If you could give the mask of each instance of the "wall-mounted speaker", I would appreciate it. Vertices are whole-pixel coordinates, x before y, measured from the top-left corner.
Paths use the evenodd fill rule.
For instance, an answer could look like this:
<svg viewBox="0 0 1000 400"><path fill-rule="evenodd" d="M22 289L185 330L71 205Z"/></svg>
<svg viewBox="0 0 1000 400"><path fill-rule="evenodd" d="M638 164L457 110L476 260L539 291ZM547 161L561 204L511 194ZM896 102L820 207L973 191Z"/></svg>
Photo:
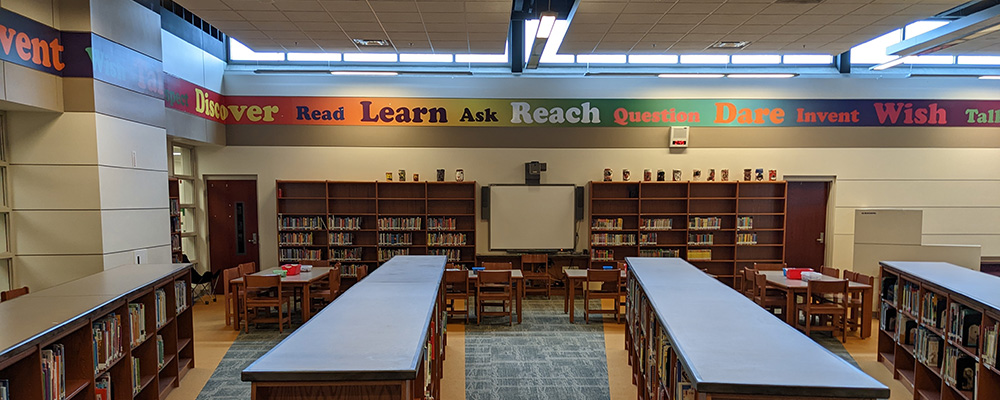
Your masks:
<svg viewBox="0 0 1000 400"><path fill-rule="evenodd" d="M585 188L581 186L577 186L575 189L575 220L579 221L584 219L584 214L585 194L584 192Z"/></svg>
<svg viewBox="0 0 1000 400"><path fill-rule="evenodd" d="M669 147L674 148L684 148L688 147L689 135L689 126L674 126L670 128L670 140Z"/></svg>
<svg viewBox="0 0 1000 400"><path fill-rule="evenodd" d="M481 203L481 219L489 221L490 217L490 190L489 186L482 186L480 199Z"/></svg>

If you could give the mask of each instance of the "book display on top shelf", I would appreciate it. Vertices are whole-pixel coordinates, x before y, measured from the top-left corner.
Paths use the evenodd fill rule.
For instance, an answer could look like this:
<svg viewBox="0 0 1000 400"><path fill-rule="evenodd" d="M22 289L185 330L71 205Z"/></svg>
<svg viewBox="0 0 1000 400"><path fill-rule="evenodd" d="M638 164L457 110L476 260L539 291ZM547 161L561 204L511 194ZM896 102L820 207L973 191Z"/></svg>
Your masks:
<svg viewBox="0 0 1000 400"><path fill-rule="evenodd" d="M784 252L786 182L657 182L643 181L639 182L591 182L590 189L591 235L590 248L593 262L620 261L629 256L658 257L681 257L693 262L728 284L734 284L736 272L757 262L784 262Z"/></svg>

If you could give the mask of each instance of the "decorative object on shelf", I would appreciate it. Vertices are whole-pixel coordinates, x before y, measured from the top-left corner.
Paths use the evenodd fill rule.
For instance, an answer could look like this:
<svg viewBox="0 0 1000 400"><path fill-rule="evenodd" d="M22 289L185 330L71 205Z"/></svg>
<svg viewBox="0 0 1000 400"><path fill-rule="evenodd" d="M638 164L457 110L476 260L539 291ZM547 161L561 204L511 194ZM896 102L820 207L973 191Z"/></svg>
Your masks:
<svg viewBox="0 0 1000 400"><path fill-rule="evenodd" d="M677 169L674 169L672 172L672 181L680 181L682 177L682 174L681 170Z"/></svg>
<svg viewBox="0 0 1000 400"><path fill-rule="evenodd" d="M393 180L393 173L389 171L388 170L385 174L387 183L388 182L392 182Z"/></svg>
<svg viewBox="0 0 1000 400"><path fill-rule="evenodd" d="M771 181L776 181L777 179L777 175L776 170L772 169L770 171L769 169L768 180Z"/></svg>
<svg viewBox="0 0 1000 400"><path fill-rule="evenodd" d="M751 181L752 179L752 169L751 169L748 168L743 170L743 180L746 181Z"/></svg>
<svg viewBox="0 0 1000 400"><path fill-rule="evenodd" d="M755 172L755 175L756 181L763 181L764 179L764 170L761 168L757 168Z"/></svg>
<svg viewBox="0 0 1000 400"><path fill-rule="evenodd" d="M659 182L661 182L665 181L665 171L661 169L658 169L657 172L657 179L655 179Z"/></svg>
<svg viewBox="0 0 1000 400"><path fill-rule="evenodd" d="M709 169L709 173L707 179L707 181L715 181L716 175L715 169L713 168L714 169Z"/></svg>
<svg viewBox="0 0 1000 400"><path fill-rule="evenodd" d="M729 170L727 169L723 169L721 174L722 176L722 181L725 182L729 182Z"/></svg>
<svg viewBox="0 0 1000 400"><path fill-rule="evenodd" d="M419 182L419 173L413 173L412 180L414 182Z"/></svg>
<svg viewBox="0 0 1000 400"><path fill-rule="evenodd" d="M700 181L701 179L701 170L699 169L694 169L693 171L692 180L695 181Z"/></svg>
<svg viewBox="0 0 1000 400"><path fill-rule="evenodd" d="M398 172L399 181L401 182L405 182L406 180L406 173L405 169L399 169Z"/></svg>
<svg viewBox="0 0 1000 400"><path fill-rule="evenodd" d="M648 182L652 180L652 173L650 169L644 169L643 176L643 181L644 181Z"/></svg>
<svg viewBox="0 0 1000 400"><path fill-rule="evenodd" d="M463 182L465 178L464 170L462 169L457 169L456 172L456 182Z"/></svg>
<svg viewBox="0 0 1000 400"><path fill-rule="evenodd" d="M445 178L445 169L437 169L436 172L436 181L439 182L443 182Z"/></svg>
<svg viewBox="0 0 1000 400"><path fill-rule="evenodd" d="M628 169L623 169L622 172L623 181L628 182L630 179L630 170Z"/></svg>
<svg viewBox="0 0 1000 400"><path fill-rule="evenodd" d="M605 168L604 171L603 177L603 181L608 182L612 181L612 177L613 171L609 168Z"/></svg>

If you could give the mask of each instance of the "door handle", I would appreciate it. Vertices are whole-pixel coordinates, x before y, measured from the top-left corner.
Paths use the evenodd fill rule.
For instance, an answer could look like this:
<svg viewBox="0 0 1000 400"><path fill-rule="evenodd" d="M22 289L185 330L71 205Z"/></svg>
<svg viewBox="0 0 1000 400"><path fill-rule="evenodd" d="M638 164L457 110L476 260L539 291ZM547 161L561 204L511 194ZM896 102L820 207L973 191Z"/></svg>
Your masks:
<svg viewBox="0 0 1000 400"><path fill-rule="evenodd" d="M252 244L257 244L257 233L253 233L250 240L248 241Z"/></svg>
<svg viewBox="0 0 1000 400"><path fill-rule="evenodd" d="M819 238L816 239L817 242L823 244L825 240L825 234L826 233L822 232L819 234ZM255 235L256 237L256 234Z"/></svg>

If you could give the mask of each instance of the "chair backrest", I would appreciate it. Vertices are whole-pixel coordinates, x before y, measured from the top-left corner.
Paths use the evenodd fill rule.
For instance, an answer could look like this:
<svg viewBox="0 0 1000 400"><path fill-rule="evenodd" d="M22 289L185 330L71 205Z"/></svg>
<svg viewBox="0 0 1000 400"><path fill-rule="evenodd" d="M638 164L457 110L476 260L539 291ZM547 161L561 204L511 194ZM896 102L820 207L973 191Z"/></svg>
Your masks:
<svg viewBox="0 0 1000 400"><path fill-rule="evenodd" d="M844 270L843 273L843 279L850 281L854 281L856 277L857 273L853 271L848 270Z"/></svg>
<svg viewBox="0 0 1000 400"><path fill-rule="evenodd" d="M0 292L0 301L7 301L24 295L29 294L29 287L25 286L23 287L9 290L9 291Z"/></svg>
<svg viewBox="0 0 1000 400"><path fill-rule="evenodd" d="M511 271L484 270L478 273L478 280L479 286L495 284L511 284Z"/></svg>
<svg viewBox="0 0 1000 400"><path fill-rule="evenodd" d="M246 276L258 272L256 266L255 262L249 262L247 263L240 264L236 267L239 269L241 276Z"/></svg>
<svg viewBox="0 0 1000 400"><path fill-rule="evenodd" d="M819 271L821 274L839 279L840 277L840 270L836 268L824 266L820 266Z"/></svg>
<svg viewBox="0 0 1000 400"><path fill-rule="evenodd" d="M329 289L331 293L339 291L341 286L341 265L338 261L328 272L328 277Z"/></svg>
<svg viewBox="0 0 1000 400"><path fill-rule="evenodd" d="M469 275L468 271L457 269L449 269L445 271L445 276L444 276L447 288L447 292L452 293L469 293Z"/></svg>
<svg viewBox="0 0 1000 400"><path fill-rule="evenodd" d="M512 262L483 262L482 265L485 270L508 270L512 269Z"/></svg>
<svg viewBox="0 0 1000 400"><path fill-rule="evenodd" d="M525 254L521 256L522 268L525 263L529 264L548 264L548 254Z"/></svg>
<svg viewBox="0 0 1000 400"><path fill-rule="evenodd" d="M601 269L587 269L587 283L598 282L617 282L620 278L620 270L616 269L607 270Z"/></svg>
<svg viewBox="0 0 1000 400"><path fill-rule="evenodd" d="M743 285L742 289L743 293L754 293L753 290L755 286L755 277L757 270L748 267L743 269Z"/></svg>
<svg viewBox="0 0 1000 400"><path fill-rule="evenodd" d="M356 280L360 280L367 276L368 270L367 265L359 265L356 269Z"/></svg>
<svg viewBox="0 0 1000 400"><path fill-rule="evenodd" d="M269 275L252 275L244 276L245 285L250 293L254 290L251 289L258 289L277 288L279 293L281 288L281 280L280 276L268 274Z"/></svg>
<svg viewBox="0 0 1000 400"><path fill-rule="evenodd" d="M228 295L230 291L230 282L235 279L241 277L238 267L232 267L222 271L223 281L224 294Z"/></svg>
<svg viewBox="0 0 1000 400"><path fill-rule="evenodd" d="M754 263L753 269L759 271L780 271L787 267L787 263Z"/></svg>
<svg viewBox="0 0 1000 400"><path fill-rule="evenodd" d="M618 270L626 270L627 268L627 262L623 261L618 261L616 262Z"/></svg>
<svg viewBox="0 0 1000 400"><path fill-rule="evenodd" d="M875 277L860 273L855 273L853 278L850 280L854 282L865 284L873 286L874 284L874 278Z"/></svg>
<svg viewBox="0 0 1000 400"><path fill-rule="evenodd" d="M848 280L829 280L827 281L815 280L808 281L807 294L807 298L811 298L815 295L819 296L827 294L839 294L843 296L836 296L830 297L834 302L841 303L847 300L848 288Z"/></svg>
<svg viewBox="0 0 1000 400"><path fill-rule="evenodd" d="M311 265L315 268L326 268L331 266L330 261L326 260L300 260L299 263L303 265Z"/></svg>
<svg viewBox="0 0 1000 400"><path fill-rule="evenodd" d="M753 288L754 297L758 297L762 298L766 295L767 283L767 279L765 275L755 271L753 275L754 290Z"/></svg>

